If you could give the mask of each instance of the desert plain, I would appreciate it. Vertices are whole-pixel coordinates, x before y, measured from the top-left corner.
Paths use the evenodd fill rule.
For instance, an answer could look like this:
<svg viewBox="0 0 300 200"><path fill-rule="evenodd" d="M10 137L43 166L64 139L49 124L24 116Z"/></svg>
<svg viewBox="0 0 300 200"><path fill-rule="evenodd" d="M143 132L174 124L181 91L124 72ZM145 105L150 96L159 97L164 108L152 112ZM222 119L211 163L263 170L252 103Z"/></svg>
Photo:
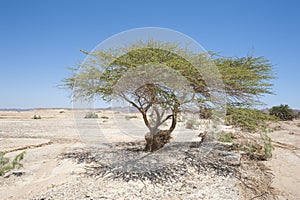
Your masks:
<svg viewBox="0 0 300 200"><path fill-rule="evenodd" d="M110 164L114 167L124 161L119 159L126 158L140 163L136 167L144 169L135 169L146 176L148 170L159 173L155 167L160 167L178 161L189 153L188 149L182 148L182 152L177 151L172 153L157 152L150 155L145 153L131 154L143 145L144 135L147 132L140 115L132 113L113 112L108 110L97 110L98 119L84 119L85 110L78 111L70 109L37 109L24 111L0 111L0 152L6 152L7 157L12 158L19 153L25 151L25 155L22 168L13 170L0 177L0 199L251 199L295 199L300 199L300 120L285 122L277 122L271 125L275 130L269 134L274 147L273 156L266 161L257 161L256 166L263 166L266 181L263 176L253 180L261 180L267 186L256 192L250 192L256 188L246 187L243 180L250 179L261 174L253 172L248 174L246 170L251 170L251 163L240 165L232 164L234 170L224 174L216 172L208 167L196 173L191 166L187 166L183 163L179 163L182 169L172 169L177 178L172 180L173 175L169 173L166 180L161 179L159 184L154 183L149 179L127 179L127 172L118 178L115 174L97 174L93 165L95 156L105 158L109 151L110 157L106 164ZM183 122L179 122L174 134L174 139L170 142L177 145L176 141L194 141L194 137L199 130L186 130ZM123 152L123 144L126 148L135 142L142 145L136 147L130 147L130 151L126 151L121 158L118 152ZM86 155L89 149L97 150L98 154L88 157L91 161L87 162L86 158L79 155ZM239 162L240 157L236 151L224 156ZM227 131L238 132L234 127L227 127ZM148 160L141 162L146 157L159 163L152 163ZM40 115L43 119L33 119L33 115ZM239 178L232 174L238 172L244 179ZM109 149L113 148L105 144L114 144L114 151ZM87 173L90 169L94 169L93 173ZM176 148L170 144L169 149ZM208 151L214 151L213 147ZM136 159L135 155L141 156ZM184 174L179 170L184 170Z"/></svg>

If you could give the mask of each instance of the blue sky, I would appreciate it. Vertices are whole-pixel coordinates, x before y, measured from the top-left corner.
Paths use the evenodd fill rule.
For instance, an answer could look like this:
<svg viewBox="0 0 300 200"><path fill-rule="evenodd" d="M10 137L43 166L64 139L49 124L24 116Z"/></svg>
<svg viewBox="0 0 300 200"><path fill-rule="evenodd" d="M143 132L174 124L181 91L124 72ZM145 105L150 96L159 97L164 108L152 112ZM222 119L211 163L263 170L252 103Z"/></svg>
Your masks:
<svg viewBox="0 0 300 200"><path fill-rule="evenodd" d="M277 78L274 82L274 91L277 95L267 96L262 99L269 106L287 104L294 108L300 108L300 68L299 64L300 50L300 1L269 1L265 0L237 1L230 0L226 1L173 1L138 1L130 0L126 1L58 0L18 0L0 0L0 87L1 93L0 108L27 108L50 107L72 107L68 91L63 90L56 87L60 80L68 76L67 66L74 66L84 59L84 55L78 50L83 49L89 51L102 41L115 34L130 29L142 27L162 27L176 30L193 38L207 50L217 51L226 56L245 56L251 54L268 58L273 63Z"/></svg>

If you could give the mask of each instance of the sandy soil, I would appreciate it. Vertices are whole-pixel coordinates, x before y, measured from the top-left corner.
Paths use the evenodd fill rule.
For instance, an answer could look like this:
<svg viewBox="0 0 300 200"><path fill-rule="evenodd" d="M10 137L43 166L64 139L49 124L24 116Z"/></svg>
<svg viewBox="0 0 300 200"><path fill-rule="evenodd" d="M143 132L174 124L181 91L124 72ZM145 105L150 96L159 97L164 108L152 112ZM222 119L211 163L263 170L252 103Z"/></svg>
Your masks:
<svg viewBox="0 0 300 200"><path fill-rule="evenodd" d="M9 173L4 177L0 177L0 199L43 199L42 194L48 194L45 199L54 199L63 197L73 199L80 197L70 195L82 190L83 183L86 189L82 198L91 199L91 194L97 190L103 194L111 194L111 200L126 194L119 188L125 185L121 182L110 182L103 180L91 180L87 178L82 178L81 173L85 171L83 164L77 164L71 160L59 158L62 153L71 151L78 148L83 148L87 143L91 146L100 142L133 141L142 141L146 130L139 118L125 119L126 114L121 114L108 111L98 111L99 120L82 119L86 111L71 112L73 110L53 109L41 109L29 111L0 111L0 151L7 152L7 156L11 157L25 150L24 167L18 171L24 175L18 177L13 173ZM300 121L276 123L277 130L270 134L275 148L272 159L264 164L270 167L275 176L272 185L278 193L278 199L299 199L300 177ZM179 198L188 199L239 199L237 182L229 178L217 178L209 176L202 176L198 179L204 179L208 182L201 182L202 186L200 190L191 184L190 189L186 190ZM181 138L179 132L184 131L184 126L179 124L178 129L174 132L175 140L191 140L197 131L188 133L186 138ZM144 184L137 185L130 183L127 187L126 191L144 190ZM171 198L173 194L153 188L154 194L164 193L166 199ZM169 191L179 192L183 186L178 185ZM42 116L41 120L31 119L35 113ZM115 120L124 125L116 126ZM128 196L127 199L143 197ZM101 126L101 132L99 135L99 126ZM61 197L55 195L61 192ZM97 199L102 199L100 193ZM224 188L224 180L227 184ZM49 194L54 194L51 198ZM201 189L202 193L198 194ZM188 190L189 194L185 194Z"/></svg>
<svg viewBox="0 0 300 200"><path fill-rule="evenodd" d="M273 142L274 150L272 159L265 164L270 167L274 175L274 178L272 186L278 190L278 195L279 199L300 199L300 143L300 120L296 120L292 122L280 122L274 125L277 130L269 134Z"/></svg>

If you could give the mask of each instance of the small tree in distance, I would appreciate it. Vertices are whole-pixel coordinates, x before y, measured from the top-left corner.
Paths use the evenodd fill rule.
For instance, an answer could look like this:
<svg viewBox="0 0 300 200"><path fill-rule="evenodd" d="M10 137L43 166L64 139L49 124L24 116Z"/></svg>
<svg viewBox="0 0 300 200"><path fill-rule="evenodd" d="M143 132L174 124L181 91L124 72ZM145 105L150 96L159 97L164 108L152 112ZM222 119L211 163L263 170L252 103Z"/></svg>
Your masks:
<svg viewBox="0 0 300 200"><path fill-rule="evenodd" d="M292 109L287 105L280 104L282 105L278 106L273 106L269 111L270 115L271 115L275 116L281 120L285 121L292 120L296 117Z"/></svg>
<svg viewBox="0 0 300 200"><path fill-rule="evenodd" d="M146 142L145 151L154 151L163 147L171 138L171 134L176 126L178 113L185 111L192 101L197 107L199 113L201 109L208 110L215 107L211 94L225 91L219 91L220 88L213 88L207 83L207 79L215 80L215 74L209 70L209 66L200 63L205 63L209 62L213 59L221 76L228 97L227 101L229 105L248 105L256 102L256 97L266 93L271 94L270 88L272 85L267 81L273 78L271 71L272 66L269 61L262 57L253 57L251 56L238 58L214 56L212 58L206 54L194 54L176 44L148 41L149 42L133 44L125 49L126 53L116 58L114 52L120 50L124 51L123 47L109 51L83 52L93 58L88 64L74 68L71 76L63 80L64 86L75 91L74 97L88 99L97 96L108 102L115 98L119 98L124 100L137 109L141 114L145 124L150 132L145 136ZM194 63L199 63L206 73L206 81L201 72L194 67ZM159 127L168 120L171 120L170 127L164 131ZM173 52L179 52L190 57L193 63L189 62L179 54ZM164 77L170 81L157 83L156 79L161 81ZM100 70L102 63L106 63L105 70ZM183 77L184 81L180 80L176 73ZM142 76L147 78L139 79L134 77ZM139 44L140 48L131 48ZM149 68L152 71L148 79ZM153 120L149 120L149 116L154 116ZM182 90L187 88L188 92ZM163 68L168 70L160 71ZM124 75L127 79L123 80ZM167 84L171 82L171 86ZM161 46L165 48L158 48Z"/></svg>

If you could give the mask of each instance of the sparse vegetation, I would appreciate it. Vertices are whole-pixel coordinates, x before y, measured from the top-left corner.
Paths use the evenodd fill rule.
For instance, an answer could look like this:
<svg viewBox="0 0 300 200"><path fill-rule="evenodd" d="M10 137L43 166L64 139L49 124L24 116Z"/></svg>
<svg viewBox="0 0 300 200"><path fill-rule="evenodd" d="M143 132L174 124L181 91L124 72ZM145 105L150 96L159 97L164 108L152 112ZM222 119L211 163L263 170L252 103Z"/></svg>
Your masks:
<svg viewBox="0 0 300 200"><path fill-rule="evenodd" d="M270 115L275 116L281 120L286 121L292 120L297 117L296 116L291 108L287 105L280 104L282 105L278 106L275 106L271 108L269 112L270 112Z"/></svg>
<svg viewBox="0 0 300 200"><path fill-rule="evenodd" d="M124 119L130 120L131 119L135 119L139 117L135 115L128 115L124 117L126 118Z"/></svg>
<svg viewBox="0 0 300 200"><path fill-rule="evenodd" d="M41 119L43 118L39 115L35 114L33 117L33 119Z"/></svg>
<svg viewBox="0 0 300 200"><path fill-rule="evenodd" d="M272 157L272 151L275 149L273 148L271 138L267 136L267 132L263 131L262 130L260 139L258 139L254 137L250 137L242 133L243 134L234 141L234 148L239 151L244 151L249 157L250 158L254 160L267 160L267 159Z"/></svg>
<svg viewBox="0 0 300 200"><path fill-rule="evenodd" d="M233 142L233 139L230 133L224 133L226 134L221 134L218 140L221 142L226 142L230 143Z"/></svg>
<svg viewBox="0 0 300 200"><path fill-rule="evenodd" d="M210 108L204 107L200 107L200 118L203 119L211 119L212 115L212 109Z"/></svg>
<svg viewBox="0 0 300 200"><path fill-rule="evenodd" d="M263 129L269 121L276 121L277 119L276 117L266 114L261 111L248 108L230 108L227 110L226 123L228 125L233 125L233 126L241 128L241 130L249 132L254 132Z"/></svg>
<svg viewBox="0 0 300 200"><path fill-rule="evenodd" d="M2 152L0 152L0 176L2 176L6 173L14 169L18 169L24 166L20 163L23 159L25 154L25 152L18 154L11 162L9 158L5 157L6 153Z"/></svg>
<svg viewBox="0 0 300 200"><path fill-rule="evenodd" d="M89 119L94 118L98 118L98 116L95 112L91 112L91 111L87 113L86 114L84 118Z"/></svg>
<svg viewBox="0 0 300 200"><path fill-rule="evenodd" d="M271 139L272 138L268 137L264 139L264 149L266 158L271 158L272 156L272 152L274 149L273 145L272 144Z"/></svg>

